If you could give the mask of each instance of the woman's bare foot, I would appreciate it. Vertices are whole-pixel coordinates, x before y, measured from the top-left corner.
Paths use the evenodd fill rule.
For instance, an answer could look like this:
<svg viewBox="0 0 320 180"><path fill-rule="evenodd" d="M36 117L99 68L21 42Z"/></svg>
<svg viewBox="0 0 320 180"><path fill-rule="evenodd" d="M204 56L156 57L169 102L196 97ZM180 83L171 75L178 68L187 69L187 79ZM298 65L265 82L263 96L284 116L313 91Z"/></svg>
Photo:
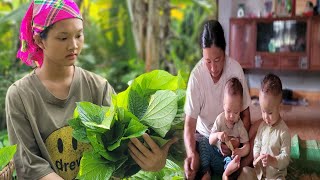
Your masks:
<svg viewBox="0 0 320 180"><path fill-rule="evenodd" d="M234 158L228 165L224 172L223 176L228 176L230 175L240 168L240 156L236 155Z"/></svg>
<svg viewBox="0 0 320 180"><path fill-rule="evenodd" d="M203 176L201 180L211 180L211 176L209 171L207 171Z"/></svg>

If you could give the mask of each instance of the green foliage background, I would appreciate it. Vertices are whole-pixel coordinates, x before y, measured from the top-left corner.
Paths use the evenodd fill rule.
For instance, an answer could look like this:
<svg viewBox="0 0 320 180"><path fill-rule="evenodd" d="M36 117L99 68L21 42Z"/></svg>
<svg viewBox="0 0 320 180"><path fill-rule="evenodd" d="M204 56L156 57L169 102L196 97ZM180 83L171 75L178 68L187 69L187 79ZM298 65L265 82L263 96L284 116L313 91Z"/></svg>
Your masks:
<svg viewBox="0 0 320 180"><path fill-rule="evenodd" d="M83 0L81 7L85 25L85 45L77 64L85 69L95 72L106 78L118 93L128 87L127 82L133 79L144 72L144 60L137 58L134 40L132 35L130 18L128 13L126 0ZM206 19L213 18L216 13L216 4L211 0L169 0L172 7L170 22L170 36L166 46L166 59L161 64L161 68L175 75L179 70L186 82L192 68L201 57L201 53L198 41L201 26ZM14 82L30 72L32 68L25 65L15 58L19 42L18 42L20 23L22 18L28 6L29 0L0 0L0 85L0 129L5 129L5 97L8 87Z"/></svg>

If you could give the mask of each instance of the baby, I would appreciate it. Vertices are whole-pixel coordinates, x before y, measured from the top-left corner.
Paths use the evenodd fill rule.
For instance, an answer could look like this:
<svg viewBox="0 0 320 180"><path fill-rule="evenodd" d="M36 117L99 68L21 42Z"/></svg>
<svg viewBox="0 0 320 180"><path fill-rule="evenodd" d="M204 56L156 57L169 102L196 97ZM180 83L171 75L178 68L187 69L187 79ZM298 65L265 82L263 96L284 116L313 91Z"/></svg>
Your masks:
<svg viewBox="0 0 320 180"><path fill-rule="evenodd" d="M211 131L209 138L209 142L212 146L212 150L209 152L213 155L207 155L203 153L200 153L200 157L201 161L202 169L207 169L202 179L211 179L211 173L223 173L223 179L228 179L228 176L237 170L240 166L240 158L245 156L249 154L250 148L249 139L248 134L240 117L240 113L242 109L243 89L240 81L236 78L232 78L226 82L224 92L223 107L224 111L217 117ZM228 147L232 150L232 156L228 156L224 155L220 149L221 143L226 143ZM239 144L240 143L244 145L240 148L238 148ZM201 144L199 144L200 149L201 151Z"/></svg>

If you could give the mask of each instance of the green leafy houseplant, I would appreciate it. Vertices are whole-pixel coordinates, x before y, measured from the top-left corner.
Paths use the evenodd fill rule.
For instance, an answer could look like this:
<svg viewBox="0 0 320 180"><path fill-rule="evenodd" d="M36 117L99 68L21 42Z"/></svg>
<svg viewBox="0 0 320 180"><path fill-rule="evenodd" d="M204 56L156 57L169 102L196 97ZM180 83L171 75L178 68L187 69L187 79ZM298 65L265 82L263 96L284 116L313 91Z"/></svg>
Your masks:
<svg viewBox="0 0 320 180"><path fill-rule="evenodd" d="M172 137L182 135L183 125L183 109L185 98L185 83L180 75L174 76L165 71L160 70L156 70L151 72L143 74L133 80L129 87L124 91L112 97L112 103L110 107L98 106L88 102L79 102L74 112L74 117L69 122L70 126L74 129L73 135L78 141L90 143L94 149L90 152L85 152L81 160L80 168L77 179L109 179L113 177L122 178L130 177L135 174L132 179L138 178L140 176L159 177L163 177L169 174L173 177L178 175L177 166L171 164L182 164L184 156L183 140L173 145L169 153L169 159L166 166L162 172L154 173L143 172L136 174L140 169L128 153L128 143L131 138L135 137L140 138L146 131L160 147L163 145Z"/></svg>

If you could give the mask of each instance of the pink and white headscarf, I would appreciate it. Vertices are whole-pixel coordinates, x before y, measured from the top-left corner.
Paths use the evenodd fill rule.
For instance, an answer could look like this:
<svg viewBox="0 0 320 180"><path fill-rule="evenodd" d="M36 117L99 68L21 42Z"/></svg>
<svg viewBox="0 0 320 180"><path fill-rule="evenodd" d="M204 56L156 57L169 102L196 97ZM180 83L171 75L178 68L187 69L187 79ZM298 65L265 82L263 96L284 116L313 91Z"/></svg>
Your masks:
<svg viewBox="0 0 320 180"><path fill-rule="evenodd" d="M39 66L41 67L43 62L43 52L41 48L37 45L33 39L33 35L41 33L44 29L53 24L59 21L66 19L73 18L77 18L82 19L79 9L76 3L72 0L33 0L30 5L24 17L21 22L20 33L21 46L17 53L17 58L20 58L26 65L31 66L33 65L33 61Z"/></svg>

